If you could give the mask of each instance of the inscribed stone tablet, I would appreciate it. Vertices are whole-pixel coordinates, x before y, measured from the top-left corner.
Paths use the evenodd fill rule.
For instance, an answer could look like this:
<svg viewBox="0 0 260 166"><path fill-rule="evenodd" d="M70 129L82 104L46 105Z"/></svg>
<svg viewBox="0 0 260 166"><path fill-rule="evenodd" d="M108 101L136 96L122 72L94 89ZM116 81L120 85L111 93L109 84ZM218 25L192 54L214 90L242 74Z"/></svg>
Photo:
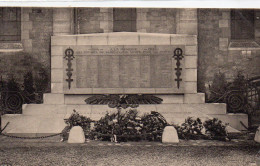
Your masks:
<svg viewBox="0 0 260 166"><path fill-rule="evenodd" d="M77 69L73 74L76 88L175 88L174 83L176 76L175 65L176 61L173 57L173 53L176 47L165 45L156 46L148 45L130 45L126 46L120 45L109 46L105 45L99 45L91 46L80 46L74 47L76 66L72 66Z"/></svg>

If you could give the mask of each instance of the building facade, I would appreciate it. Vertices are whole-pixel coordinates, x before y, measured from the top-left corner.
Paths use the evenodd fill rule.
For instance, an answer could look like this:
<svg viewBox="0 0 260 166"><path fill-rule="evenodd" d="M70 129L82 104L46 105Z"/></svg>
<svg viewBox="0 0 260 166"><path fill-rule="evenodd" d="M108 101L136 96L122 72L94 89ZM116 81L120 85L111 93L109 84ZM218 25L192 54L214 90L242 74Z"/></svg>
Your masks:
<svg viewBox="0 0 260 166"><path fill-rule="evenodd" d="M51 47L51 36L55 35L72 34L82 34L99 33L122 32L163 33L161 34L186 34L198 36L198 90L203 93L208 85L212 83L214 74L218 71L225 73L228 79L234 78L238 71L242 71L250 76L259 75L258 65L259 63L259 19L260 15L258 10L218 9L180 9L132 8L129 9L111 8L12 8L1 8L2 27L0 36L1 42L1 60L0 64L2 69L1 74L4 81L14 76L20 83L23 79L21 74L17 75L16 73L24 73L28 70L38 71L34 75L45 69L50 83L50 69L51 61L50 55ZM47 86L47 92L50 92L50 84ZM22 53L16 50L24 50ZM6 67L6 63L11 64Z"/></svg>
<svg viewBox="0 0 260 166"><path fill-rule="evenodd" d="M0 40L0 56L1 76L4 81L13 78L19 82L23 82L24 76L28 71L32 71L33 77L39 82L44 82L42 90L46 93L63 94L66 81L64 80L67 73L64 73L66 64L63 59L65 54L64 49L68 46L75 46L77 50L81 48L77 45L88 47L106 41L105 45L120 45L119 40L123 43L126 40L136 37L136 41L126 45L143 45L141 40L145 41L145 36L152 39L150 45L172 45L177 47L183 45L187 57L185 60L185 75L183 75L186 89L179 92L185 95L180 103L201 103L205 102L205 96L201 93L207 93L207 89L214 79L214 74L220 72L225 73L227 79L232 81L240 70L250 77L260 75L259 65L260 61L260 16L260 10L220 9L197 9L153 8L0 8L1 27ZM176 104L178 100L176 96L172 96ZM59 98L54 97L58 100L48 99L56 102L60 102ZM245 119L244 114L240 117L234 117L239 120L241 117ZM169 93L163 93L160 89L160 95L164 95ZM114 44L108 43L115 39ZM140 88L133 93L139 93ZM172 94L179 93L173 90ZM75 92L67 94L80 94ZM234 127L240 129L242 127L235 126ZM92 90L92 94L97 94ZM166 96L165 100L170 99ZM122 32L117 34L113 32ZM92 40L86 40L92 37ZM91 94L87 92L83 94ZM71 44L75 41L76 44Z"/></svg>

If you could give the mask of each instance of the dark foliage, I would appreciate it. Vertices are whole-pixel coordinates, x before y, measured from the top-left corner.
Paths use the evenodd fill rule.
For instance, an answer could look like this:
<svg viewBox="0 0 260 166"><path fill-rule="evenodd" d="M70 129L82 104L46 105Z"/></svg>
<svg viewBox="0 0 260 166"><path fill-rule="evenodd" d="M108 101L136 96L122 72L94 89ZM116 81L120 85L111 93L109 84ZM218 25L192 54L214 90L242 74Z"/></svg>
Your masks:
<svg viewBox="0 0 260 166"><path fill-rule="evenodd" d="M23 93L28 97L26 99L25 97L25 101L26 103L30 103L30 101L34 101L35 99L35 93L34 82L33 77L31 72L28 72L28 73L24 75L24 81L23 86L24 84L24 89Z"/></svg>
<svg viewBox="0 0 260 166"><path fill-rule="evenodd" d="M209 97L209 102L213 102L224 103L225 101L225 99L223 97L226 92L228 89L228 83L227 81L224 73L219 72L214 75L213 83L211 84L209 88L210 92Z"/></svg>
<svg viewBox="0 0 260 166"><path fill-rule="evenodd" d="M83 130L87 138L89 137L91 129L91 124L93 121L89 118L79 114L76 110L73 110L73 112L68 119L65 119L65 123L68 125L63 129L62 134L62 136L63 140L67 140L68 138L69 132L73 126L78 126L82 127Z"/></svg>
<svg viewBox="0 0 260 166"><path fill-rule="evenodd" d="M240 72L239 71L237 75L231 84L229 88L229 89L238 90L245 90L247 86L247 80L244 75Z"/></svg>
<svg viewBox="0 0 260 166"><path fill-rule="evenodd" d="M151 141L160 141L162 136L163 130L167 125L167 123L164 117L160 114L158 112L152 111L151 114L147 114L143 116L141 120L142 124L142 127L141 132L143 135L143 139ZM152 134L149 134L150 133Z"/></svg>
<svg viewBox="0 0 260 166"><path fill-rule="evenodd" d="M227 82L224 73L219 73L215 74L213 82L211 86L209 87L210 93L209 97L208 102L219 103L226 103L227 105L227 111L231 113L247 113L250 117L254 111L258 109L259 97L259 87L257 90L257 87L255 83L250 83L250 79L246 79L246 77L241 73L243 72L239 72L236 76L233 81Z"/></svg>
<svg viewBox="0 0 260 166"><path fill-rule="evenodd" d="M16 82L14 78L11 78L7 83L7 89L6 90L10 92L20 92L20 87L18 83Z"/></svg>
<svg viewBox="0 0 260 166"><path fill-rule="evenodd" d="M203 124L200 118L194 119L191 117L187 117L189 118L185 119L185 122L180 125L182 126L174 125L178 133L179 138L184 139L199 139L203 137L202 131L203 127Z"/></svg>
<svg viewBox="0 0 260 166"><path fill-rule="evenodd" d="M161 140L162 133L164 128L167 124L165 120L162 116L161 114L152 111L150 114L143 115L142 117L138 116L138 112L135 110L130 110L123 113L119 110L118 109L117 113L113 113L111 114L107 113L103 118L96 122L94 129L92 133L92 137L96 137L97 139L104 140L109 140L113 139L113 135L117 135L117 141L136 141L140 140L159 141Z"/></svg>
<svg viewBox="0 0 260 166"><path fill-rule="evenodd" d="M136 110L130 110L123 113L120 110L115 113L110 114L108 113L98 121L96 122L92 135L101 140L110 140L113 135L117 135L118 136L117 141L135 141L139 140L138 134L139 136L140 134L141 120Z"/></svg>
<svg viewBox="0 0 260 166"><path fill-rule="evenodd" d="M68 125L70 129L74 126L81 126L86 134L88 134L90 131L91 122L94 122L89 118L79 114L76 110L73 110L73 112L69 118L67 119L65 119L65 123Z"/></svg>
<svg viewBox="0 0 260 166"><path fill-rule="evenodd" d="M48 87L48 84L49 80L48 75L46 71L47 70L41 69L35 77L34 80L36 91L37 92L42 92L42 93L47 91Z"/></svg>
<svg viewBox="0 0 260 166"><path fill-rule="evenodd" d="M209 139L214 139L227 140L227 137L228 135L226 130L227 124L223 124L222 121L217 119L218 118L212 118L214 119L206 120L203 124L205 128L207 136L208 134Z"/></svg>
<svg viewBox="0 0 260 166"><path fill-rule="evenodd" d="M106 113L106 115L99 120L95 122L88 118L81 115L74 110L71 116L67 119L65 121L68 126L64 129L62 135L65 141L68 137L69 130L74 126L81 126L85 132L86 138L107 141L123 142L126 141L139 141L143 140L154 141L162 141L162 134L164 129L168 124L165 119L160 113L153 111L140 117L137 110L129 110L122 113L120 109L117 112L109 114L110 113ZM181 126L173 125L176 129L178 133L180 139L194 140L199 139L207 139L224 140L224 141L228 140L226 128L227 124L223 124L220 120L216 119L216 118L208 120L203 123L200 118L195 119L189 116ZM91 123L94 123L94 127L91 129ZM205 129L205 133L201 130Z"/></svg>

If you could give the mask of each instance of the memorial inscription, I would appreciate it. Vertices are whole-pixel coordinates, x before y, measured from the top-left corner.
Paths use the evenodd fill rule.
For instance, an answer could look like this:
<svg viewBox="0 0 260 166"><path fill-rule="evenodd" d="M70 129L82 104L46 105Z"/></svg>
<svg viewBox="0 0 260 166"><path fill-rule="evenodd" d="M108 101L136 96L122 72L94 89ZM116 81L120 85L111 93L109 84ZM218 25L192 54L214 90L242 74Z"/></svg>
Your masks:
<svg viewBox="0 0 260 166"><path fill-rule="evenodd" d="M161 54L173 54L173 46L132 46L122 46L118 45L120 46L87 46L81 47L81 49L75 51L75 55L117 55L142 55ZM166 50L159 49L158 47L164 47Z"/></svg>
<svg viewBox="0 0 260 166"><path fill-rule="evenodd" d="M132 88L177 88L175 81L176 77L175 73L176 61L173 57L176 46L166 45L155 46L151 45L118 45L112 46L102 45L88 45L86 46L78 46L74 47L75 65L75 80L73 83L75 88L79 89L100 88L125 88L123 89ZM180 86L178 82L178 89Z"/></svg>

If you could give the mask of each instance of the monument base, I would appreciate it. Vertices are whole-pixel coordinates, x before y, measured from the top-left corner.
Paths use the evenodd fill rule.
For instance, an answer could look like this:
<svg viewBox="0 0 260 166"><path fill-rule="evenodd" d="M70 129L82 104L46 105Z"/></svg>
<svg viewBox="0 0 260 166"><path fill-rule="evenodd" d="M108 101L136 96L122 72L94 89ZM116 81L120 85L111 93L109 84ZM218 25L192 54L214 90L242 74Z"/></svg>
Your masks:
<svg viewBox="0 0 260 166"><path fill-rule="evenodd" d="M105 115L106 112L116 112L116 109L109 108L107 105L87 105L83 102L87 95L64 95L65 104L53 104L54 99L50 99L57 96L49 94L44 96L44 104L23 104L23 114L6 114L2 116L1 122L2 129L8 121L10 123L4 131L4 133L13 133L26 134L30 135L35 134L60 133L66 125L63 120L70 117L74 109L81 114L94 120L98 120ZM239 122L243 122L247 127L248 123L248 116L245 114L235 114L226 112L226 104L222 103L203 103L203 101L195 98L193 100L194 103L185 103L185 95L158 95L165 100L162 104L154 105L140 105L137 109L140 114L148 113L152 111L156 111L160 113L164 116L168 123L180 124L184 122L187 117L198 117L204 120L210 118L217 118L221 120L225 123L229 123L230 126L238 130L246 130ZM201 98L201 94L196 94ZM55 103L59 103L56 100Z"/></svg>

